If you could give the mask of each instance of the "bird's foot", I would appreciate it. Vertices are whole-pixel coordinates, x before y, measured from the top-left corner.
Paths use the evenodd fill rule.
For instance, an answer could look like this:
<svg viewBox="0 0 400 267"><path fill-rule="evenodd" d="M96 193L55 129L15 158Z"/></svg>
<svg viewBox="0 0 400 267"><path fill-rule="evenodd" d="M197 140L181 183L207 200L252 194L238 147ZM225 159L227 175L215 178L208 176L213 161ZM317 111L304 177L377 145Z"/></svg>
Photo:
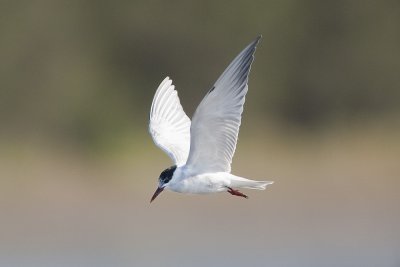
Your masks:
<svg viewBox="0 0 400 267"><path fill-rule="evenodd" d="M233 189L229 187L226 188L228 188L227 192L233 195L243 197L247 199L248 199L248 196L244 194L237 190Z"/></svg>

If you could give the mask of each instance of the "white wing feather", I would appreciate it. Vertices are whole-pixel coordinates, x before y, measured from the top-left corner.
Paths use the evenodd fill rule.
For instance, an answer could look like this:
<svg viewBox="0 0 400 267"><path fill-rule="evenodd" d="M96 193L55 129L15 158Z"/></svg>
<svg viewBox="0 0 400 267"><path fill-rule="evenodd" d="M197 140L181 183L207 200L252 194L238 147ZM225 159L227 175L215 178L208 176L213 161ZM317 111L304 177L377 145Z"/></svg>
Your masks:
<svg viewBox="0 0 400 267"><path fill-rule="evenodd" d="M175 165L180 166L184 165L186 162L188 157L190 146L190 120L185 113L180 103L179 98L172 82L167 76L159 86L154 96L151 108L150 115L149 131L155 144L168 154L169 157L173 160Z"/></svg>
<svg viewBox="0 0 400 267"><path fill-rule="evenodd" d="M230 172L232 160L236 147L243 108L248 87L247 85L251 64L254 58L254 53L261 36L250 44L236 57L219 78L211 89L204 98L196 110L195 114L192 119L190 151L186 166L192 173L221 172Z"/></svg>

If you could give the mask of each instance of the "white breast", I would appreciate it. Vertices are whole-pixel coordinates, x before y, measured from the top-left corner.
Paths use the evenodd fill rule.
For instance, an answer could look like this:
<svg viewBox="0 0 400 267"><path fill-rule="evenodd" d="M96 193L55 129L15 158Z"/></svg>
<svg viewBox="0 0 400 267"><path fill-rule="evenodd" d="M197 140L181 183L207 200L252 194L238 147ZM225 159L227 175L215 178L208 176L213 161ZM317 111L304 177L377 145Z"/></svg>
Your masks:
<svg viewBox="0 0 400 267"><path fill-rule="evenodd" d="M229 174L227 173L220 172L216 173L208 173L197 175L191 176L187 178L181 179L173 179L168 183L167 188L173 191L182 193L199 194L204 194L220 192L226 191L230 183L229 178L228 180Z"/></svg>

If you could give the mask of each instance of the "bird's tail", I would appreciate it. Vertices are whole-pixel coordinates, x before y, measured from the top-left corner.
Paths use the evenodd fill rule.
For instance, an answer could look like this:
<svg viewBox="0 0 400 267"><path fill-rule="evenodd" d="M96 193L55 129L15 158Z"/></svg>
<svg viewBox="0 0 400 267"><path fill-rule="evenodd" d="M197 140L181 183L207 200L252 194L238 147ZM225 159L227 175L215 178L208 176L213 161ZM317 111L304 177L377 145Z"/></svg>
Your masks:
<svg viewBox="0 0 400 267"><path fill-rule="evenodd" d="M243 188L250 189L265 190L267 186L274 183L273 181L257 181L248 179L241 177L235 176L233 175L231 182L231 186L234 188Z"/></svg>

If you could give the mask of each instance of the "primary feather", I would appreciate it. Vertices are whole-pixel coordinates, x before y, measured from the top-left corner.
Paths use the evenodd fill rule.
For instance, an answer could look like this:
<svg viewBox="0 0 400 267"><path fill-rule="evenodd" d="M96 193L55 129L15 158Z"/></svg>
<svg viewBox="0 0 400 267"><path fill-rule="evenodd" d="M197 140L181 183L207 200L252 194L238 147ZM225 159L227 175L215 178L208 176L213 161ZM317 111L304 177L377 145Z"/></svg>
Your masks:
<svg viewBox="0 0 400 267"><path fill-rule="evenodd" d="M188 160L185 166L194 173L215 172L230 172L232 160L236 147L245 97L248 90L248 77L253 60L256 47L261 37L259 37L250 44L236 57L219 78L204 98L198 107L192 119L190 149Z"/></svg>

